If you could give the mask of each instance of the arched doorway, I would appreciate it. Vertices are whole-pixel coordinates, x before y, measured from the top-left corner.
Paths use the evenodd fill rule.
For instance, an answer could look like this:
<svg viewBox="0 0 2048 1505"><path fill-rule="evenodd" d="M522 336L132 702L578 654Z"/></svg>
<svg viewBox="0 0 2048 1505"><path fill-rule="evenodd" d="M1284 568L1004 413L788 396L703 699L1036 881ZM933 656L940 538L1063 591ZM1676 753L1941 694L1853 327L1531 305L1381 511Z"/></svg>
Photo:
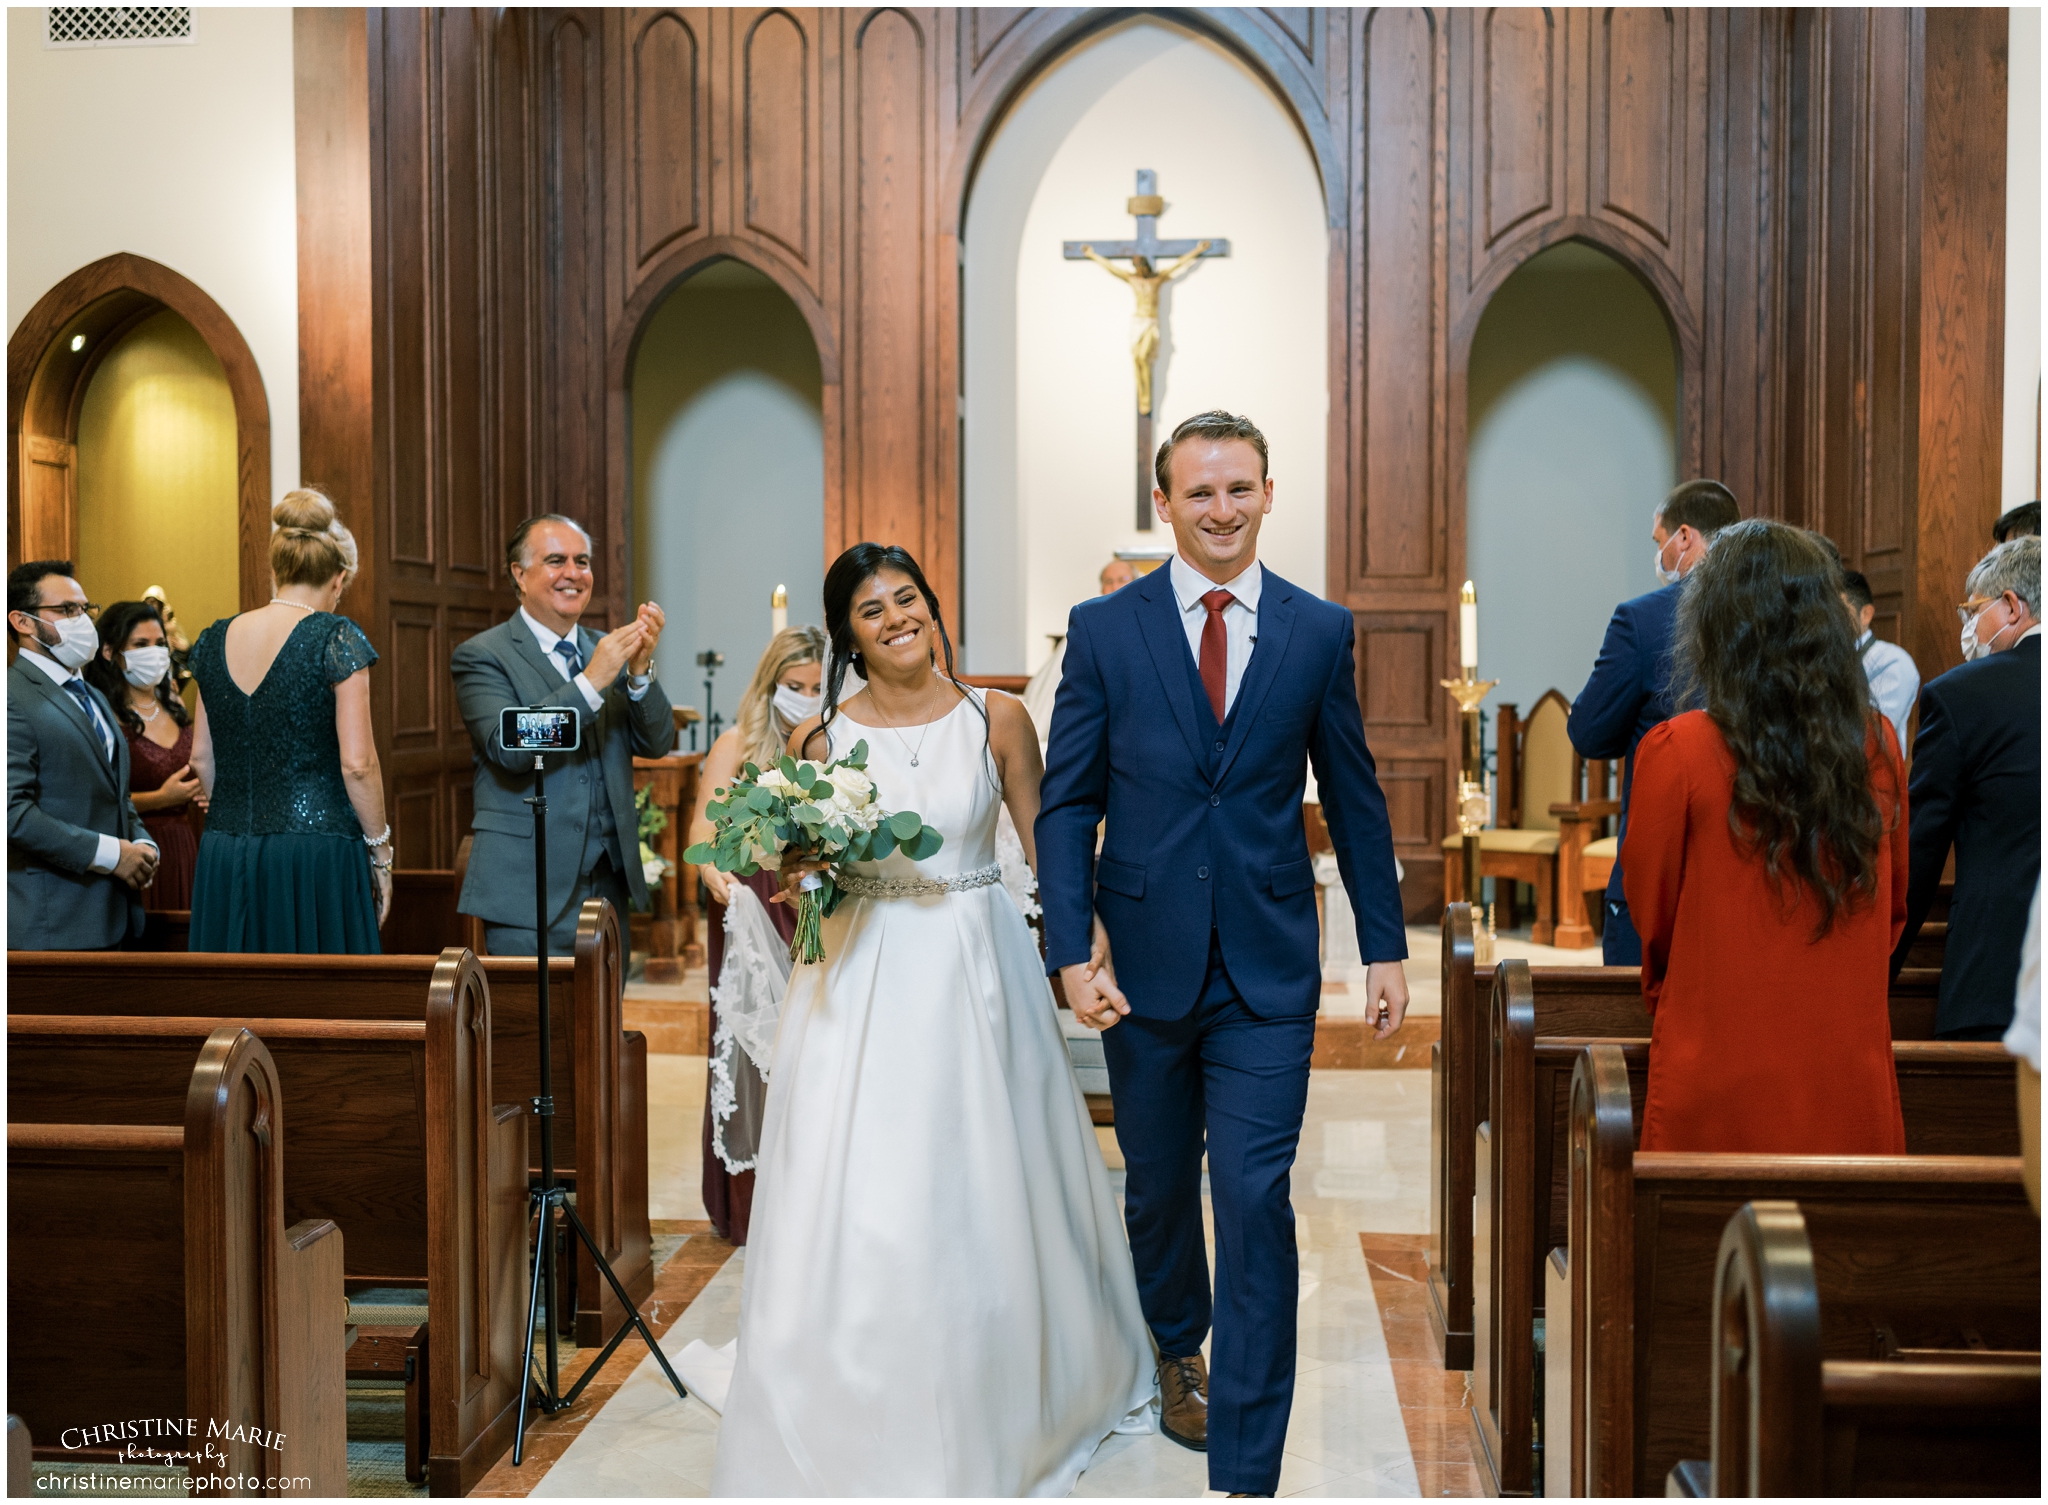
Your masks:
<svg viewBox="0 0 2048 1505"><path fill-rule="evenodd" d="M1170 551L1171 532L1134 526L1132 292L1090 263L1063 259L1063 240L1130 236L1126 204L1137 168L1154 169L1165 204L1161 236L1230 238L1230 258L1205 260L1162 292L1154 439L1194 412L1218 406L1252 415L1272 443L1276 506L1261 534L1260 556L1287 578L1321 592L1327 576L1328 227L1323 182L1301 126L1269 82L1224 44L1144 15L1075 40L1016 94L985 142L966 207L962 291L964 632L966 665L976 673L1010 674L1037 669L1075 602L1095 592L1095 575L1116 551Z"/></svg>
<svg viewBox="0 0 2048 1505"><path fill-rule="evenodd" d="M1466 559L1489 622L1502 625L1485 636L1486 677L1501 681L1491 701L1529 708L1549 688L1573 698L1589 674L1615 603L1657 587L1647 560L1651 513L1678 478L1678 355L1667 319L1653 295L1623 263L1584 241L1567 240L1536 254L1515 270L1489 299L1471 344L1466 379Z"/></svg>
<svg viewBox="0 0 2048 1505"><path fill-rule="evenodd" d="M93 563L79 555L88 537L81 514L81 425L91 410L106 422L97 432L118 445L125 424L139 419L132 406L124 418L108 389L104 411L91 400L97 377L112 359L119 386L147 407L146 388L183 385L188 400L217 371L232 409L232 493L218 502L231 508L234 568L226 612L258 604L268 595L269 411L261 376L247 343L219 305L188 278L145 258L122 252L83 268L53 287L26 315L9 340L9 567L31 558L74 558L83 572ZM113 491L95 493L96 480L83 489L119 516L134 491L124 481ZM204 489L208 460L185 478ZM162 584L177 601L173 581L152 579L135 585ZM206 625L188 608L187 629ZM217 400L200 402L215 418L220 414Z"/></svg>
<svg viewBox="0 0 2048 1505"><path fill-rule="evenodd" d="M704 673L696 659L707 650L725 656L710 706L727 722L771 633L770 596L777 584L787 587L789 621L819 623L825 540L822 375L818 350L805 316L773 280L740 260L715 260L675 286L645 320L630 368L632 599L660 601L668 621L659 655L661 674L678 701L702 702Z"/></svg>

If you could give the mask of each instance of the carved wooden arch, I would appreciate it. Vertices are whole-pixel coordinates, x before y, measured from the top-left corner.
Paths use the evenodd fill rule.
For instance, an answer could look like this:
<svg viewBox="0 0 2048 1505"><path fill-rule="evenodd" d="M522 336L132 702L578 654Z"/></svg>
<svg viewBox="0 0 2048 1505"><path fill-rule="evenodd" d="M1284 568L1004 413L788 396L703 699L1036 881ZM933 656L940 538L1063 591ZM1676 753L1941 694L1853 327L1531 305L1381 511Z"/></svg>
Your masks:
<svg viewBox="0 0 2048 1505"><path fill-rule="evenodd" d="M1331 133L1327 109L1299 61L1249 18L1246 8L1094 7L1079 11L1036 10L999 40L961 109L960 135L941 187L942 234L959 234L981 161L1010 108L1023 92L1083 41L1126 20L1149 15L1219 45L1255 73L1293 119L1314 162L1325 197L1326 222L1334 231L1346 224L1348 185L1341 152Z"/></svg>
<svg viewBox="0 0 2048 1505"><path fill-rule="evenodd" d="M1458 322L1449 331L1453 394L1461 399L1465 390L1472 344L1494 295L1520 268L1542 251L1568 241L1578 240L1614 260L1643 286L1662 315L1673 344L1677 385L1674 417L1680 470L1696 469L1702 453L1705 351L1702 333L1678 277L1648 245L1611 222L1587 216L1570 216L1542 223L1505 245L1484 269ZM1465 421L1462 401L1453 401L1451 416L1461 438ZM1463 492L1463 458L1459 452L1456 469L1459 496L1452 501L1455 510Z"/></svg>
<svg viewBox="0 0 2048 1505"><path fill-rule="evenodd" d="M74 557L77 540L77 436L83 397L100 363L126 333L159 311L170 309L192 326L220 362L231 392L236 416L239 601L244 610L259 604L269 595L268 556L271 473L269 408L261 373L245 338L221 306L194 282L160 263L126 252L109 256L67 275L38 301L11 335L8 347L8 508L10 568L28 558ZM82 334L86 343L74 352L71 341Z"/></svg>
<svg viewBox="0 0 2048 1505"><path fill-rule="evenodd" d="M609 387L621 401L628 394L634 355L653 312L690 276L719 260L735 260L768 277L798 309L810 331L818 353L822 383L831 387L841 383L839 360L829 315L794 270L761 244L734 236L716 236L694 241L672 253L648 275L624 305L617 334L607 357Z"/></svg>

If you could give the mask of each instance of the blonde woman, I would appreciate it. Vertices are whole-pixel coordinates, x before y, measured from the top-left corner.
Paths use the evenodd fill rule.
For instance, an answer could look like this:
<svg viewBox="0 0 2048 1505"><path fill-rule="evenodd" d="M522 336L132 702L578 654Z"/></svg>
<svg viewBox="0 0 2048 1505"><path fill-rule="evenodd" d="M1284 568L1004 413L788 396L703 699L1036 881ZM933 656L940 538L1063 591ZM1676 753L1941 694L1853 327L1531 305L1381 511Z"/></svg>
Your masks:
<svg viewBox="0 0 2048 1505"><path fill-rule="evenodd" d="M796 625L776 634L760 659L740 703L733 726L713 742L701 771L698 798L686 845L713 837L707 806L715 793L736 778L747 761L765 767L779 758L792 731L822 708L822 674L829 644L821 628ZM743 1051L713 1049L703 1128L703 1199L715 1233L737 1246L746 1243L755 1179L753 1169L735 1170L730 1165L752 1165L752 1155L743 1148L756 1141L765 1086ZM787 905L767 905L780 888L779 874L765 869L751 878L738 878L708 866L699 869L711 899L707 920L708 975L715 986L724 966L726 905L733 885L748 887L761 900L785 943L794 932L795 912ZM715 1121L714 1106L729 1093L724 1126ZM718 1025L715 1000L711 1024L716 1036ZM727 1081L718 1081L722 1059Z"/></svg>
<svg viewBox="0 0 2048 1505"><path fill-rule="evenodd" d="M368 668L378 657L360 626L335 612L358 564L355 541L324 494L297 489L273 508L273 598L260 608L215 623L200 636L188 660L200 691L190 764L210 802L194 880L190 944L193 951L375 954L381 950L378 929L390 905L392 848L372 730Z"/></svg>

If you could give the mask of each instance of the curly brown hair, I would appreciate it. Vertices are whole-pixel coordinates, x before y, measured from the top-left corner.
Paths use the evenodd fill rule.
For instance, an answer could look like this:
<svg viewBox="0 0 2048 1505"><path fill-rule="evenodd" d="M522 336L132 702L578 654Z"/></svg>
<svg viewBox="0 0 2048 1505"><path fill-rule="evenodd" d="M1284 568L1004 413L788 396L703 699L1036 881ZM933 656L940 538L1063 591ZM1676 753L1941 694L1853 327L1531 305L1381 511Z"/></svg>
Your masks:
<svg viewBox="0 0 2048 1505"><path fill-rule="evenodd" d="M1879 845L1899 818L1900 768L1885 739L1855 647L1853 626L1841 598L1844 584L1840 567L1804 529L1754 518L1722 529L1682 585L1673 650L1673 699L1679 709L1703 708L1719 730L1736 762L1729 821L1738 841L1758 853L1782 899L1786 882L1813 895L1822 913L1815 940L1827 934L1840 914L1875 901ZM1886 770L1891 809L1883 810L1873 776L1872 744Z"/></svg>

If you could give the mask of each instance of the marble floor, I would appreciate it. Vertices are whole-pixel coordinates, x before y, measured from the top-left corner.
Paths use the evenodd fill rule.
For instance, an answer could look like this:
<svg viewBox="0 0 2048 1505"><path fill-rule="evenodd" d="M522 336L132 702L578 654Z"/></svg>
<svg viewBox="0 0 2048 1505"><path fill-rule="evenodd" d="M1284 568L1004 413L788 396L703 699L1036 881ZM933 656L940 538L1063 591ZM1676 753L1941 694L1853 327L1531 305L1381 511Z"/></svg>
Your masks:
<svg viewBox="0 0 2048 1505"><path fill-rule="evenodd" d="M1446 1474L1432 1444L1434 1417L1454 1416L1439 1393L1451 1377L1428 1373L1407 1320L1412 1259L1427 1218L1428 1074L1406 1071L1316 1071L1293 1181L1302 1268L1297 1389L1280 1484L1283 1495L1436 1495ZM705 1495L717 1444L718 1417L696 1399L675 1400L650 1357L642 1360L530 1489L539 1496ZM650 1060L651 1213L656 1219L700 1218L698 1140L704 1077L703 1057L653 1056ZM1100 1448L1074 1491L1081 1496L1189 1496L1204 1492L1205 1461L1156 1435L1112 1436ZM697 1337L720 1346L736 1333L744 1250L729 1257L662 1337L671 1356ZM1111 1130L1101 1130L1105 1159L1117 1181L1122 1167ZM1421 1369L1427 1395L1397 1376Z"/></svg>

